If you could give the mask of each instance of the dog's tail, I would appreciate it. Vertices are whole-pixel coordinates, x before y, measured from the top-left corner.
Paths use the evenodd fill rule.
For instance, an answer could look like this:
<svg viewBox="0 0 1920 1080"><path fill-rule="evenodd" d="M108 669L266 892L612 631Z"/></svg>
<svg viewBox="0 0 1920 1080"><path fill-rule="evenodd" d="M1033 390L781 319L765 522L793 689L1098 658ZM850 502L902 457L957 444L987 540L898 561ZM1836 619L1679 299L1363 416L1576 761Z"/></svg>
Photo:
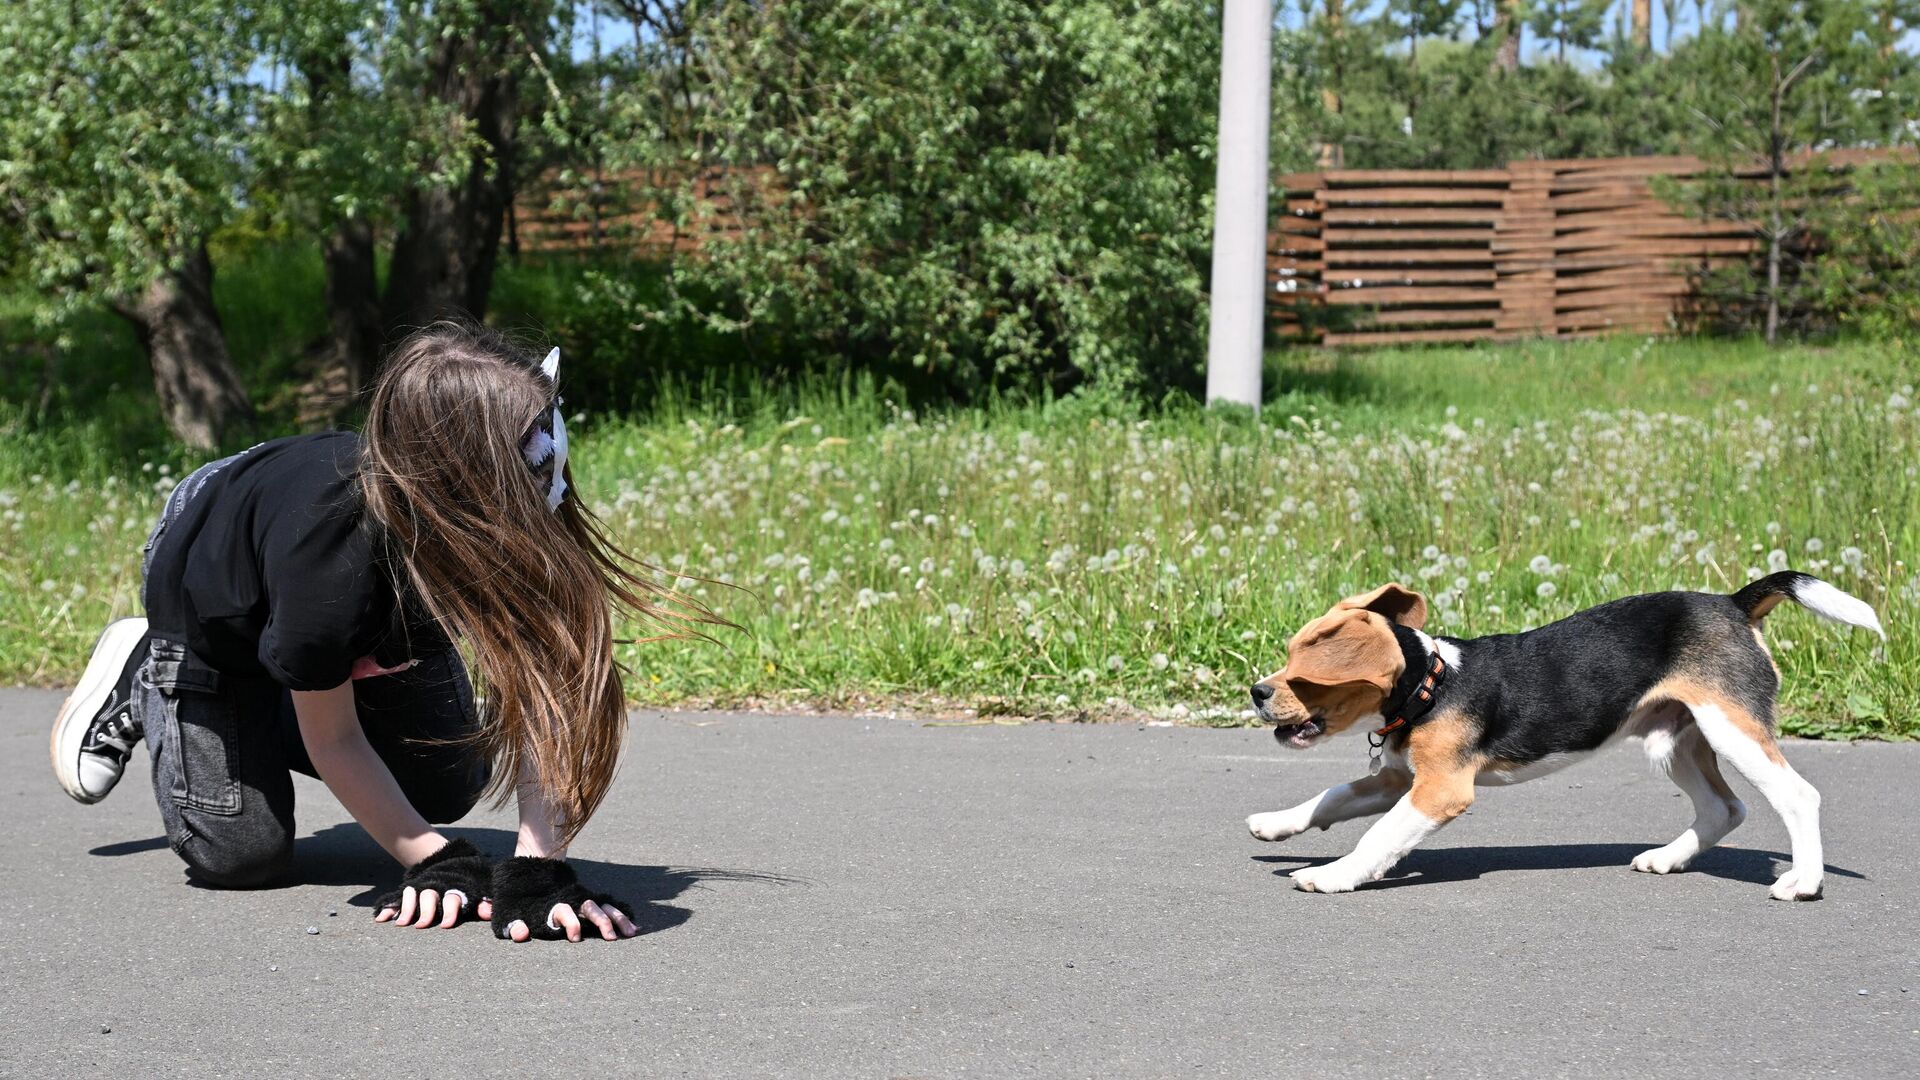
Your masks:
<svg viewBox="0 0 1920 1080"><path fill-rule="evenodd" d="M1783 599L1790 599L1821 617L1844 624L1869 629L1885 639L1885 632L1874 610L1865 602L1818 578L1800 572L1782 571L1756 580L1732 595L1732 599L1756 625Z"/></svg>

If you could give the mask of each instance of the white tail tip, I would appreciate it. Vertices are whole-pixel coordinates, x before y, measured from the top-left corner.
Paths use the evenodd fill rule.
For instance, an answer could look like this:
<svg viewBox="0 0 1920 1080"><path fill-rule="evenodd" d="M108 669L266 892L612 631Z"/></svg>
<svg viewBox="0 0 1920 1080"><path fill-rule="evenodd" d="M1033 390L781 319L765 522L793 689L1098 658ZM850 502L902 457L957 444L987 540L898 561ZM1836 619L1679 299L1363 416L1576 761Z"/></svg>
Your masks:
<svg viewBox="0 0 1920 1080"><path fill-rule="evenodd" d="M1797 602L1819 616L1844 624L1869 629L1885 640L1885 632L1874 610L1865 602L1821 580L1805 578L1792 585L1791 592Z"/></svg>

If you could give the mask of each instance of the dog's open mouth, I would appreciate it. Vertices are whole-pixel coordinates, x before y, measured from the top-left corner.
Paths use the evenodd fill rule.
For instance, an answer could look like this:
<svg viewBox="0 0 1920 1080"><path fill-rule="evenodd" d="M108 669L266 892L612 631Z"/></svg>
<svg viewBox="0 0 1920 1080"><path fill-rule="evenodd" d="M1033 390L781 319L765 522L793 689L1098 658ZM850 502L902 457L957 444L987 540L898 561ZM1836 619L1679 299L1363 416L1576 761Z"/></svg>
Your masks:
<svg viewBox="0 0 1920 1080"><path fill-rule="evenodd" d="M1278 726L1274 730L1274 735L1277 741L1296 748L1306 748L1325 732L1326 728L1325 722L1316 717L1312 717L1299 724Z"/></svg>

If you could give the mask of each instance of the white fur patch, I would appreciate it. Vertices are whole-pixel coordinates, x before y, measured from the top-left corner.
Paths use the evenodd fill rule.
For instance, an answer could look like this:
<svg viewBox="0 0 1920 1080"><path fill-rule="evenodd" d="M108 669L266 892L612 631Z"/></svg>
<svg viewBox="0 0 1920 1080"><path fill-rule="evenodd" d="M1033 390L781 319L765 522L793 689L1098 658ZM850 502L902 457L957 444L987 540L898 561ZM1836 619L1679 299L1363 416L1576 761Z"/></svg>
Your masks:
<svg viewBox="0 0 1920 1080"><path fill-rule="evenodd" d="M1820 794L1789 765L1773 761L1758 742L1739 729L1716 703L1687 703L1696 725L1715 753L1738 770L1758 789L1781 817L1789 833L1793 867L1773 884L1771 896L1785 900L1811 899L1821 894L1824 870L1824 857L1819 826Z"/></svg>
<svg viewBox="0 0 1920 1080"><path fill-rule="evenodd" d="M1290 876L1298 889L1315 892L1350 892L1362 884L1377 880L1444 823L1428 817L1415 808L1409 795L1399 799L1381 820L1371 827L1350 854L1331 863L1296 870Z"/></svg>
<svg viewBox="0 0 1920 1080"><path fill-rule="evenodd" d="M1796 601L1817 615L1844 624L1869 629L1885 640L1885 632L1876 614L1868 604L1828 583L1817 579L1803 579L1791 586L1790 593Z"/></svg>
<svg viewBox="0 0 1920 1080"><path fill-rule="evenodd" d="M1662 775L1671 775L1674 755L1677 745L1675 729L1663 727L1648 732L1644 739L1644 751L1651 765Z"/></svg>
<svg viewBox="0 0 1920 1080"><path fill-rule="evenodd" d="M1254 838L1269 842L1283 840L1316 827L1324 829L1341 822L1382 812L1393 806L1399 798L1398 792L1358 789L1351 783L1333 787L1287 810L1251 815L1247 820L1247 827Z"/></svg>

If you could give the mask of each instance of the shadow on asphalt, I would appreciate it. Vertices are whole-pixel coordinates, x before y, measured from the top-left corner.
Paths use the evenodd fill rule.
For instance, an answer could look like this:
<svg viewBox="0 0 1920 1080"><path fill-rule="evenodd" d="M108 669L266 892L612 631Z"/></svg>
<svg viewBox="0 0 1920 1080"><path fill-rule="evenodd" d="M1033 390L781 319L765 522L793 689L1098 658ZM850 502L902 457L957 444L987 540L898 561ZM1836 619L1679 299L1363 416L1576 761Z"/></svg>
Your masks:
<svg viewBox="0 0 1920 1080"><path fill-rule="evenodd" d="M578 858L569 860L590 887L627 901L629 915L644 935L679 926L692 918L692 910L666 902L713 882L755 882L777 885L809 884L802 879L753 871L717 868L628 865ZM395 888L399 875L395 862L358 826L341 823L296 840L293 873L268 888L284 888L305 885L339 887L362 886L362 891L348 899L351 905L371 909L378 897ZM441 827L443 835L465 838L489 853L511 852L516 836L507 830ZM165 836L102 845L88 852L96 857L117 857L168 848ZM188 886L203 887L188 877Z"/></svg>
<svg viewBox="0 0 1920 1080"><path fill-rule="evenodd" d="M1650 844L1572 844L1568 845L1471 846L1414 851L1385 878L1366 887L1376 889L1475 880L1490 872L1625 867ZM1776 852L1718 846L1701 855L1686 872L1754 884L1771 884L1790 862L1790 856ZM1333 858L1278 855L1251 856L1256 862L1293 864L1273 872L1283 878L1295 869L1332 862ZM1864 879L1862 874L1829 865L1826 872L1841 877Z"/></svg>
<svg viewBox="0 0 1920 1080"><path fill-rule="evenodd" d="M168 847L168 841L164 835L147 839L124 841L102 845L89 850L90 855L104 857L117 857L164 849Z"/></svg>

